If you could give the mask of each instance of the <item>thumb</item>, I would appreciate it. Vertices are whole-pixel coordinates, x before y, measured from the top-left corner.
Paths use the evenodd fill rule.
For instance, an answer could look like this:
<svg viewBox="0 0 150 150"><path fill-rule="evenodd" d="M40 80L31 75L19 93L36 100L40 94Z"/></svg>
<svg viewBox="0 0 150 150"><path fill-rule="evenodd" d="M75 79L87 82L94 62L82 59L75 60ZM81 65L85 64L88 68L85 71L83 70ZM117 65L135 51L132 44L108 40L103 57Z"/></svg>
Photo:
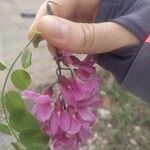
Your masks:
<svg viewBox="0 0 150 150"><path fill-rule="evenodd" d="M74 53L87 54L92 54L108 52L125 46L132 45L139 43L139 40L130 32L127 29L120 25L116 23L111 22L97 23L90 23L92 24L84 23L78 23L67 20L59 17L53 16L45 16L40 19L40 20L37 26L38 30L42 33L42 36L49 44L58 48L67 50Z"/></svg>
<svg viewBox="0 0 150 150"><path fill-rule="evenodd" d="M50 45L76 53L94 53L94 51L98 50L99 40L95 40L98 38L97 36L100 32L98 29L96 24L90 24L78 23L67 20L59 17L53 16L43 16L39 22L38 27L38 32L39 30L42 34L42 36Z"/></svg>

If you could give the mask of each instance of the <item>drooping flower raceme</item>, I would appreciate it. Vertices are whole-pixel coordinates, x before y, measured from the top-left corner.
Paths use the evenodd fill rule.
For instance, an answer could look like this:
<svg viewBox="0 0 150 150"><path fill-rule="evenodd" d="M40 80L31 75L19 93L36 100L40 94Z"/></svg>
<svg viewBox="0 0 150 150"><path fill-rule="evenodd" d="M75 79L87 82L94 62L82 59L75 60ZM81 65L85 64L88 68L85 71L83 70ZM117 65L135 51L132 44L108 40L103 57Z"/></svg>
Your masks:
<svg viewBox="0 0 150 150"><path fill-rule="evenodd" d="M57 92L59 96L58 97L54 97L53 85L48 87L43 90L42 94L37 93L33 91L26 91L22 92L22 96L27 99L32 100L34 104L32 111L33 115L38 119L41 124L41 128L45 133L49 135L50 139L50 147L54 150L70 150L70 146L72 150L79 150L80 144L85 143L89 137L91 128L95 122L95 115L94 108L102 107L102 102L98 94L101 81L101 78L96 74L96 70L94 66L94 62L91 56L89 55L82 61L76 57L69 53L67 53L62 50L58 55L54 57L58 65L58 67L56 71L58 76L58 81L56 81L59 90L55 92ZM72 72L70 77L63 76L61 71L65 70ZM66 68L61 68L60 63L62 62ZM74 67L72 71L69 67L71 65Z"/></svg>

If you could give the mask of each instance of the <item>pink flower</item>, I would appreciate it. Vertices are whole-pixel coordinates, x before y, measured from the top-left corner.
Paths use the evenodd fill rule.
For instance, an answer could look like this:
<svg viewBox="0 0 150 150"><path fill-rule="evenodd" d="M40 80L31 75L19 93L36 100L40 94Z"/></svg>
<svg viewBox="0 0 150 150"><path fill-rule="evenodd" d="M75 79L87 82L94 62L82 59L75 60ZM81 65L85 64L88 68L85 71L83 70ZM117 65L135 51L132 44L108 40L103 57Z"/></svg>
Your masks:
<svg viewBox="0 0 150 150"><path fill-rule="evenodd" d="M91 107L98 108L102 106L102 100L100 99L101 98L96 95L91 95L91 97L89 97L86 99L79 102L78 105L80 107L84 107L85 108L90 107L93 108Z"/></svg>
<svg viewBox="0 0 150 150"><path fill-rule="evenodd" d="M92 111L91 111L87 108L80 108L76 111L78 111L78 114L84 121L95 122L95 116Z"/></svg>
<svg viewBox="0 0 150 150"><path fill-rule="evenodd" d="M63 137L57 140L54 140L52 145L53 149L54 150L71 150L69 149L74 150L79 150L79 142L77 141L77 137L75 136L76 137L69 139L71 138L69 138L64 135Z"/></svg>
<svg viewBox="0 0 150 150"><path fill-rule="evenodd" d="M91 76L87 79L84 80L86 91L86 92L94 94L93 93L99 90L99 87L101 82L101 78L97 75L93 75Z"/></svg>
<svg viewBox="0 0 150 150"><path fill-rule="evenodd" d="M83 70L89 73L94 73L96 71L94 66L93 66L95 63L91 55L87 55L83 61L80 61L76 56L72 55L72 53L64 51L65 50L62 50L59 52L61 56L61 61L62 61L64 65L68 67L70 65L74 65L72 66L79 68L77 69Z"/></svg>
<svg viewBox="0 0 150 150"><path fill-rule="evenodd" d="M59 100L55 102L54 110L53 111L51 115L51 119L50 117L49 120L47 120L45 124L43 126L43 131L45 131L49 136L53 136L56 135L59 129L59 125L61 114L63 110L63 106L61 101Z"/></svg>
<svg viewBox="0 0 150 150"><path fill-rule="evenodd" d="M31 100L35 102L35 106L34 104L32 111L34 115L40 122L44 122L48 120L51 117L53 109L52 106L52 100L53 102L52 97L51 99L49 95L44 95L37 93L33 91L24 91L20 94L27 99Z"/></svg>
<svg viewBox="0 0 150 150"><path fill-rule="evenodd" d="M75 67L74 71L77 77L79 77L81 79L86 79L90 77L91 73L90 73L86 71L81 69L76 69Z"/></svg>
<svg viewBox="0 0 150 150"><path fill-rule="evenodd" d="M86 143L90 135L89 131L85 129L82 127L80 130L78 135L82 143Z"/></svg>
<svg viewBox="0 0 150 150"><path fill-rule="evenodd" d="M57 64L61 62L67 67L71 65L74 67L74 73L76 73L69 78L57 73L58 79L57 83L59 88L57 90L59 96L54 101L52 97L53 95L53 91L52 86L47 87L43 90L42 94L37 93L33 91L26 91L22 92L22 96L33 101L35 103L33 107L32 111L35 116L39 121L41 123L42 131L46 133L50 137L52 146L52 150L79 150L80 144L85 143L90 135L90 129L95 122L96 118L93 108L97 108L102 106L102 102L97 93L99 90L99 85L101 82L101 78L96 74L96 70L94 66L94 62L92 56L88 55L84 60L80 60L74 56L70 53L63 51L59 51L57 56L55 56L55 60L57 60ZM62 69L59 65L58 69Z"/></svg>
<svg viewBox="0 0 150 150"><path fill-rule="evenodd" d="M70 59L73 60L69 62L71 62L71 66L72 65L80 70L85 71L89 73L95 73L95 71L96 71L94 66L93 66L95 62L93 60L91 56L87 56L83 61L80 61L77 57L73 56L70 56Z"/></svg>
<svg viewBox="0 0 150 150"><path fill-rule="evenodd" d="M70 127L68 131L66 132L70 134L75 134L79 132L81 127L81 123L80 122L77 118L77 114L74 108L70 106L69 107L68 105L67 110L70 116Z"/></svg>
<svg viewBox="0 0 150 150"><path fill-rule="evenodd" d="M82 100L85 96L85 87L84 83L80 80L80 81L75 78L73 78L67 79L67 78L63 76L62 75L59 79L61 93L62 93L64 100L67 104L75 107L77 106L77 101L78 101Z"/></svg>
<svg viewBox="0 0 150 150"><path fill-rule="evenodd" d="M53 91L52 86L49 86L45 88L44 89L42 92L43 95L49 95L51 98L53 94Z"/></svg>
<svg viewBox="0 0 150 150"><path fill-rule="evenodd" d="M81 127L81 123L76 119L75 114L72 114L71 116L71 112L66 111L68 110L64 110L60 112L59 112L55 109L52 114L51 119L48 121L47 122L43 128L46 133L51 136L57 135L57 134L60 130L66 133L70 134L74 134L78 133Z"/></svg>

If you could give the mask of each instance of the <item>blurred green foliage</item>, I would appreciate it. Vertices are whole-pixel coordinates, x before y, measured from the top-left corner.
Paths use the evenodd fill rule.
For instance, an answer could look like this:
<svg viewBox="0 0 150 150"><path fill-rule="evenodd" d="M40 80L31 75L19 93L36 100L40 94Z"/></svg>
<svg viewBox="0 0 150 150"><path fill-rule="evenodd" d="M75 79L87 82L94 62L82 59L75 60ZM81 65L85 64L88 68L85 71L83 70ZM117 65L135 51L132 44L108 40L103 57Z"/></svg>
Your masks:
<svg viewBox="0 0 150 150"><path fill-rule="evenodd" d="M150 150L150 108L149 110L150 104L145 103L134 96L122 90L118 84L114 81L112 84L110 89L108 89L108 82L110 75L107 71L106 73L102 72L103 76L103 77L106 81L103 85L103 89L106 93L106 94L111 100L111 108L107 111L110 111L110 117L104 119L104 118L99 115L96 116L98 117L96 125L93 131L97 136L97 138L93 138L90 145L94 145L94 150ZM87 145L83 146L84 150L88 150L89 145L85 146ZM99 114L99 110L98 113Z"/></svg>

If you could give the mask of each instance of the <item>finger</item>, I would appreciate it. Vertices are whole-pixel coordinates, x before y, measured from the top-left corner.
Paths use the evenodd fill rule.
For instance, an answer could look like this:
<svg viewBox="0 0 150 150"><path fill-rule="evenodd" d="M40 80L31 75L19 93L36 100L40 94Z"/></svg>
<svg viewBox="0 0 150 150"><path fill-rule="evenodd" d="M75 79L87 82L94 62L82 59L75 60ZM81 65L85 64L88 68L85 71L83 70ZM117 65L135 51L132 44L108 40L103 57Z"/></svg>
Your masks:
<svg viewBox="0 0 150 150"><path fill-rule="evenodd" d="M99 53L111 51L119 48L122 47L129 45L137 44L138 42L137 38L125 28L115 23L110 22L106 23L90 24L85 24L73 22L59 17L53 16L44 16L39 22L38 26L38 30L42 33L42 37L50 44L54 46L59 48L68 50L75 53Z"/></svg>
<svg viewBox="0 0 150 150"><path fill-rule="evenodd" d="M41 6L38 12L37 13L34 21L30 27L28 33L28 37L30 40L33 36L33 32L37 31L37 25L39 21L42 17L46 15L47 11L46 13L46 2L44 2Z"/></svg>
<svg viewBox="0 0 150 150"><path fill-rule="evenodd" d="M47 46L50 53L54 56L56 55L56 48L51 45L48 43L47 42Z"/></svg>
<svg viewBox="0 0 150 150"><path fill-rule="evenodd" d="M72 16L73 18L73 13L76 6L76 2L78 1L71 0L67 1L69 0L54 0L51 2L49 2L51 9L52 13L53 11L53 15L54 15L65 18L70 19ZM41 6L37 13L37 14L34 21L31 26L28 33L28 37L31 39L33 35L33 32L37 30L37 25L39 21L43 16L47 15L47 1L45 1Z"/></svg>

